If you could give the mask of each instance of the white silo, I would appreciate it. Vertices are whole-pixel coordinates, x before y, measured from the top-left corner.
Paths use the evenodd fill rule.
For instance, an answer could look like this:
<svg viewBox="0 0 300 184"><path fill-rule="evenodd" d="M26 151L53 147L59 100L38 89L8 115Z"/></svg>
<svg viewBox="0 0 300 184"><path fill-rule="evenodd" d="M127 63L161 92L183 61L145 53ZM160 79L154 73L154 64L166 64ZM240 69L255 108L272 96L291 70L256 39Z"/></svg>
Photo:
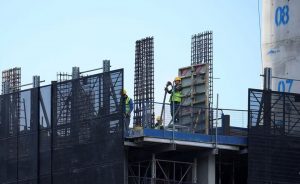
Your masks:
<svg viewBox="0 0 300 184"><path fill-rule="evenodd" d="M300 82L296 80L300 80L300 0L263 0L262 29L262 47L263 67L271 67L273 79L272 80L272 90L276 91L287 92L300 93Z"/></svg>

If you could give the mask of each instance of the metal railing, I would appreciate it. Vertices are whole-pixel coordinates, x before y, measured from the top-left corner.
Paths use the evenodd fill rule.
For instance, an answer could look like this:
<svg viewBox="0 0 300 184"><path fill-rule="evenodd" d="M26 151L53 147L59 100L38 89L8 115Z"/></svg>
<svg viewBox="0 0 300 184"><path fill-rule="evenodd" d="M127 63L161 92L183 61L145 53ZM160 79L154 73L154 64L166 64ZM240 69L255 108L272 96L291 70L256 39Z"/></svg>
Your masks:
<svg viewBox="0 0 300 184"><path fill-rule="evenodd" d="M128 169L129 176L128 177L128 183L137 184L165 184L165 183L172 184L192 184L193 178L193 170L195 167L195 163L170 160L154 159L150 160L147 160L135 162L130 163Z"/></svg>
<svg viewBox="0 0 300 184"><path fill-rule="evenodd" d="M280 135L293 136L300 137L300 94L285 93L257 90L251 89L249 93L249 128L257 128L262 127L270 133L274 135Z"/></svg>
<svg viewBox="0 0 300 184"><path fill-rule="evenodd" d="M164 103L154 102L154 114L150 115L155 118L153 125L150 125L146 122L142 122L142 128L148 128L159 129L167 131L173 131L189 133L195 133L211 135L220 134L218 135L239 136L247 136L248 118L248 111L246 110L216 108L212 108L210 112L208 108L196 106L193 107L180 105L177 110L174 114L178 116L178 120L173 120L171 109L172 111L170 103L162 104ZM209 113L213 113L213 119L209 122ZM133 119L132 121L133 129L135 129L135 123ZM156 118L162 114L162 117ZM162 111L163 106L164 106L164 110Z"/></svg>

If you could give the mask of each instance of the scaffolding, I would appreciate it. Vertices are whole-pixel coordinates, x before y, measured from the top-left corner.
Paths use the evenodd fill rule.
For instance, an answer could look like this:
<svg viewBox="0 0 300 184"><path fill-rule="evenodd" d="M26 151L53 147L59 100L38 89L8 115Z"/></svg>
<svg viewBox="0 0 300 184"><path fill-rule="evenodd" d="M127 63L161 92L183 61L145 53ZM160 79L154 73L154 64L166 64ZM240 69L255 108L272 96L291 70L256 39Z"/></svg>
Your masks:
<svg viewBox="0 0 300 184"><path fill-rule="evenodd" d="M162 183L179 184L187 184L196 183L196 168L197 164L194 162L189 162L170 160L156 158L154 153L151 160L147 160L129 163L128 168L128 183L147 184L158 184Z"/></svg>
<svg viewBox="0 0 300 184"><path fill-rule="evenodd" d="M65 72L60 72L58 73L57 74L57 81L59 82L68 81L66 80L71 80L72 77L73 76Z"/></svg>
<svg viewBox="0 0 300 184"><path fill-rule="evenodd" d="M208 64L208 67L209 79L207 92L208 96L209 119L210 126L212 126L213 120L213 115L212 111L213 105L213 36L212 31L207 31L205 32L196 34L192 36L191 47L191 65L202 64Z"/></svg>
<svg viewBox="0 0 300 184"><path fill-rule="evenodd" d="M134 99L135 103L134 106L134 125L138 126L149 127L153 127L154 121L154 41L153 37L149 37L136 41L135 60L135 64Z"/></svg>

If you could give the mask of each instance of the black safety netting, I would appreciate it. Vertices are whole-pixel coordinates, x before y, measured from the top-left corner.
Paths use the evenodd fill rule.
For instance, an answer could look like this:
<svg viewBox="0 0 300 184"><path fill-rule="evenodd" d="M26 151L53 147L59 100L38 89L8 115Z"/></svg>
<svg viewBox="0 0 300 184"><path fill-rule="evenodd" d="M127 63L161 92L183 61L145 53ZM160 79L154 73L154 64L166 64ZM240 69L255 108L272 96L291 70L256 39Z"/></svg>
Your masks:
<svg viewBox="0 0 300 184"><path fill-rule="evenodd" d="M51 85L10 94L0 95L0 183L20 183L24 184L47 183L63 184L70 183L74 184L99 183L114 183L118 184L124 182L124 164L123 115L120 100L120 92L123 88L123 70L117 70L109 72L103 73L62 82L53 82Z"/></svg>
<svg viewBox="0 0 300 184"><path fill-rule="evenodd" d="M248 184L263 184L267 183L278 184L289 184L300 183L300 94L287 93L249 89L249 123L248 146Z"/></svg>

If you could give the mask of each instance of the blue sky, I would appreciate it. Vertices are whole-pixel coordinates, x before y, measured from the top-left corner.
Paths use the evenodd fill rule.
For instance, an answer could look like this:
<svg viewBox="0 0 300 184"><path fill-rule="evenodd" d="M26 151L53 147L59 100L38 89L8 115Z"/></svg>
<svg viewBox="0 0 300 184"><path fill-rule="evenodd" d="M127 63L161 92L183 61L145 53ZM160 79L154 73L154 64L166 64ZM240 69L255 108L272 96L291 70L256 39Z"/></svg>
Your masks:
<svg viewBox="0 0 300 184"><path fill-rule="evenodd" d="M11 0L7 1L1 0L0 5L0 71L13 67L22 67L22 83L31 83L33 75L40 75L42 80L46 80L46 85L56 78L56 72L71 72L72 66L79 66L82 71L102 67L102 59L111 59L112 69L124 68L125 74L125 86L130 95L133 96L134 67L135 51L135 41L148 36L154 36L155 62L155 101L163 101L163 89L166 82L173 79L178 74L178 68L190 65L190 59L191 35L212 29L214 40L214 77L221 78L214 81L214 94L219 93L220 100L218 105L222 108L247 109L248 88L261 88L261 68L258 2L254 0L180 0L128 0L112 1L88 0L84 1L68 0L53 0L49 1L33 0Z"/></svg>

